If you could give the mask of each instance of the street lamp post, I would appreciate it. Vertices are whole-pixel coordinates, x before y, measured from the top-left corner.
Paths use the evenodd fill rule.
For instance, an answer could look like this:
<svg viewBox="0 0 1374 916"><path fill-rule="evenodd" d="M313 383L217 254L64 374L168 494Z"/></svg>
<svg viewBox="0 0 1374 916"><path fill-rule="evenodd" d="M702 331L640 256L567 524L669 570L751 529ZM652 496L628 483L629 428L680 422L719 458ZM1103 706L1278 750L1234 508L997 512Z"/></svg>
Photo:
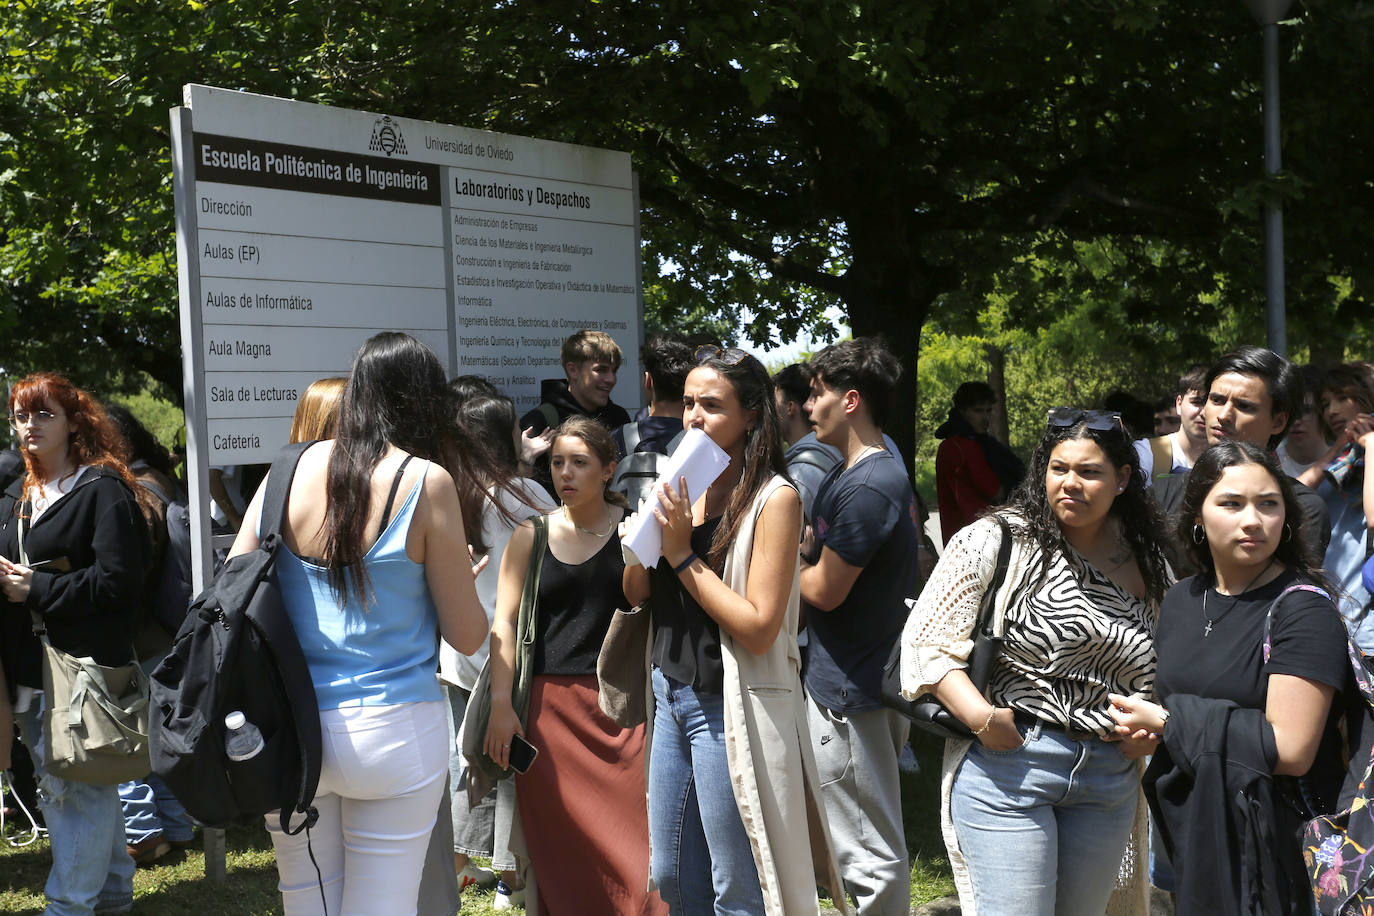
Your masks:
<svg viewBox="0 0 1374 916"><path fill-rule="evenodd" d="M1278 24L1286 14L1293 0L1244 0L1262 28L1264 53L1263 102L1265 165L1266 173L1272 177L1281 170L1281 158L1279 100L1279 41ZM1286 338L1284 282L1283 227L1281 202L1272 195L1265 203L1265 240L1267 337L1269 348L1282 356L1287 354Z"/></svg>

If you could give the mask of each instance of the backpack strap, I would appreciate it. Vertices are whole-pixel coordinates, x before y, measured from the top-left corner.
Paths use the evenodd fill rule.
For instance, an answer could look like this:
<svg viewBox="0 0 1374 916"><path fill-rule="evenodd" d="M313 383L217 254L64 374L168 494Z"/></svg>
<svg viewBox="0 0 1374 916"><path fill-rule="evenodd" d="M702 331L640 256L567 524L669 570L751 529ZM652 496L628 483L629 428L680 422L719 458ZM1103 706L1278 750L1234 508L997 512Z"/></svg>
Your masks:
<svg viewBox="0 0 1374 916"><path fill-rule="evenodd" d="M264 542L270 537L279 537L285 518L290 488L299 461L304 452L318 440L287 445L278 453L269 470L268 482L260 517L260 541Z"/></svg>
<svg viewBox="0 0 1374 916"><path fill-rule="evenodd" d="M1173 449L1171 436L1167 434L1162 436L1154 437L1147 440L1151 450L1153 462L1152 477L1157 478L1171 475L1173 468Z"/></svg>
<svg viewBox="0 0 1374 916"><path fill-rule="evenodd" d="M146 481L142 480L136 482L153 495L165 506L169 505L175 501L173 497L167 493L157 484L150 479Z"/></svg>
<svg viewBox="0 0 1374 916"><path fill-rule="evenodd" d="M1296 591L1310 591L1330 601L1331 597L1326 591L1314 585L1303 583L1296 583L1285 588L1270 604L1266 613L1263 637L1263 659L1266 664L1269 660L1271 653L1271 627L1274 610L1285 596Z"/></svg>
<svg viewBox="0 0 1374 916"><path fill-rule="evenodd" d="M637 451L638 446L642 440L638 423L633 421L625 424L621 427L622 439L626 456L633 454Z"/></svg>
<svg viewBox="0 0 1374 916"><path fill-rule="evenodd" d="M798 463L812 466L823 472L827 472L838 463L830 454L820 447L807 446L791 458L789 464Z"/></svg>

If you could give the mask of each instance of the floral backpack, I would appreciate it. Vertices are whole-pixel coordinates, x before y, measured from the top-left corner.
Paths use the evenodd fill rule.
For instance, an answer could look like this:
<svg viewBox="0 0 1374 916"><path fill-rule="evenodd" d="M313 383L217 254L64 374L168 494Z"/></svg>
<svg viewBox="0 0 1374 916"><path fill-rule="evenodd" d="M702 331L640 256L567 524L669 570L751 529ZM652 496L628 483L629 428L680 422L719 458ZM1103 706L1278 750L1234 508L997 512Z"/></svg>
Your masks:
<svg viewBox="0 0 1374 916"><path fill-rule="evenodd" d="M1374 806L1370 805L1374 781L1374 747L1370 747L1368 761L1349 808L1333 814L1319 816L1307 821L1302 841L1303 856L1318 912L1324 916L1363 916L1374 913ZM1374 708L1374 658L1367 656L1352 642L1347 639L1347 651L1356 683L1368 706ZM1263 650L1266 663L1270 655L1270 622L1274 608L1285 594L1297 590L1308 590L1329 598L1325 591L1313 585L1291 585L1271 604L1265 627Z"/></svg>

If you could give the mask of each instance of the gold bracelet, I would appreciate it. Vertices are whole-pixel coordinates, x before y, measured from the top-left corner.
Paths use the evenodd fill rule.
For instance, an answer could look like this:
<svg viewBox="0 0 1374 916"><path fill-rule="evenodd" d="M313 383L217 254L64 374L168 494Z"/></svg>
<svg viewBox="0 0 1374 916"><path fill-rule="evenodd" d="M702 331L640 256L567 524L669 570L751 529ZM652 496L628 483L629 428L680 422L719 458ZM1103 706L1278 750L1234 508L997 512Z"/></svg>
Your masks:
<svg viewBox="0 0 1374 916"><path fill-rule="evenodd" d="M981 728L973 732L974 737L979 737L986 732L987 732L997 711L997 707L993 707L983 725Z"/></svg>

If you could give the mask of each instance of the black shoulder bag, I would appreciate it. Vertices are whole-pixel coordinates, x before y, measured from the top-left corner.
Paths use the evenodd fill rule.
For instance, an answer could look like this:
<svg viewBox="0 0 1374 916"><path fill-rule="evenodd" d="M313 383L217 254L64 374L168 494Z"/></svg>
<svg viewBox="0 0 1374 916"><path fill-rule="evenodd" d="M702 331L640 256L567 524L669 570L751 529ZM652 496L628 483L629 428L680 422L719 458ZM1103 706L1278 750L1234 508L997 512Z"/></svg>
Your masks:
<svg viewBox="0 0 1374 916"><path fill-rule="evenodd" d="M907 700L901 695L900 669L902 643L900 637L893 647L883 668L881 683L881 701L884 706L902 713L918 728L942 738L966 739L973 737L973 732L930 693L923 694L914 700ZM993 516L1002 531L993 580L983 594L975 627L974 646L968 659L967 674L976 688L985 694L995 660L1000 653L1003 637L992 631L992 606L1005 578L1009 562L1012 538L1008 525L1000 516Z"/></svg>

